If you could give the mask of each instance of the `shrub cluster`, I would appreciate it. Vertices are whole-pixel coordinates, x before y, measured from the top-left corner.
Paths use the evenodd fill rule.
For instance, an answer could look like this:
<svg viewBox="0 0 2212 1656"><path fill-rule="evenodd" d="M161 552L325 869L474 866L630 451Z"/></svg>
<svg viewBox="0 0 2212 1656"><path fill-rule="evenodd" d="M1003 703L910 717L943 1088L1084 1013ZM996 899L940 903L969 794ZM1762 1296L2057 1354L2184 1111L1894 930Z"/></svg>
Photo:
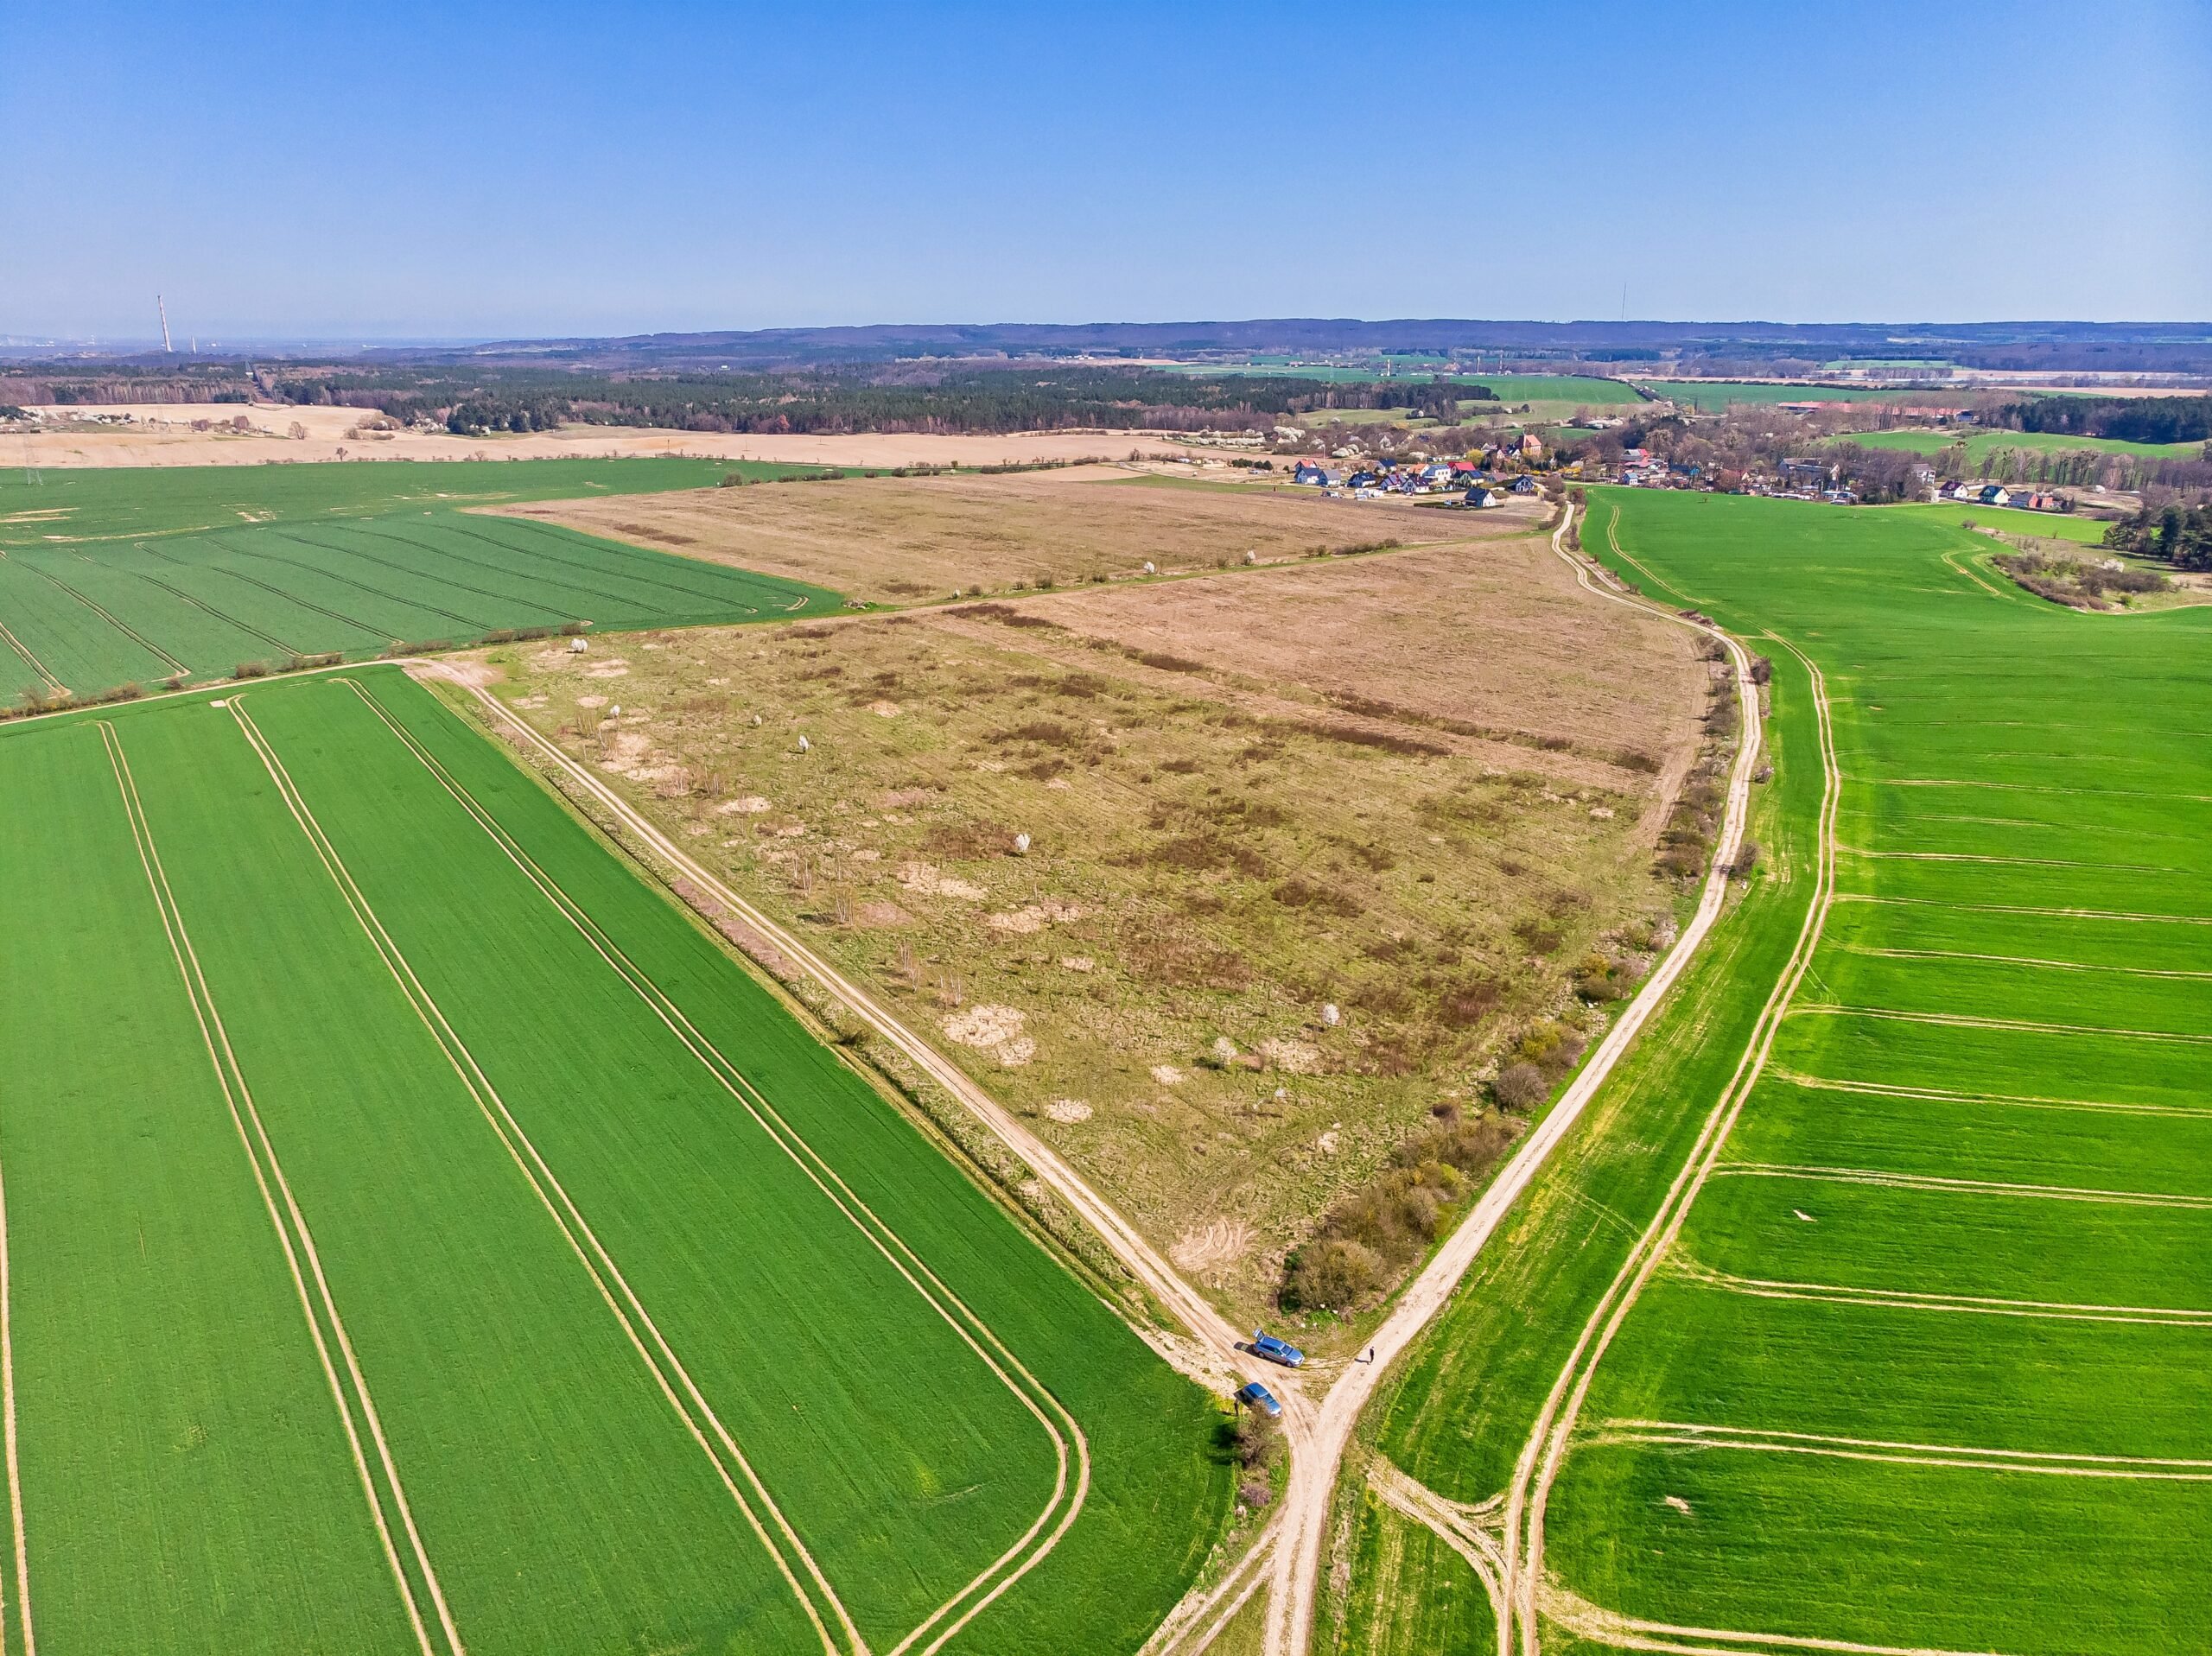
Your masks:
<svg viewBox="0 0 2212 1656"><path fill-rule="evenodd" d="M1313 1236L1287 1258L1277 1298L1282 1310L1348 1312L1387 1285L1438 1235L1452 1207L1504 1153L1518 1134L1518 1125L1502 1116L1487 1114L1468 1120L1447 1120L1400 1146L1389 1171L1325 1214Z"/></svg>

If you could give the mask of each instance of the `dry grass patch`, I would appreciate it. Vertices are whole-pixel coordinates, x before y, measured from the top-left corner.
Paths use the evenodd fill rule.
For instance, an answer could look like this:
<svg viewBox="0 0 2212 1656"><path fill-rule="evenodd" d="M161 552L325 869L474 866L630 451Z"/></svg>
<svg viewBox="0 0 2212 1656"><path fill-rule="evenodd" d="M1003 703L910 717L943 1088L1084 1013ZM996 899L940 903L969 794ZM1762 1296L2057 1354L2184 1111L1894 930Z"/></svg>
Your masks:
<svg viewBox="0 0 2212 1656"><path fill-rule="evenodd" d="M1051 582L1062 587L1136 574L1148 561L1162 574L1241 562L1252 552L1264 563L1397 537L1411 542L1506 530L1500 518L1352 504L1251 489L1152 486L1119 473L1047 473L988 477L869 478L515 506L511 512L764 573L792 574L873 603L903 604Z"/></svg>
<svg viewBox="0 0 2212 1656"><path fill-rule="evenodd" d="M1470 1118L1497 1104L1492 1084L1516 1063L1554 1077L1594 1025L1576 982L1592 983L1591 959L1631 972L1667 931L1683 886L1656 878L1642 822L1694 745L1704 669L1684 650L1670 655L1623 611L1609 628L1586 624L1572 587L1548 594L1584 657L1573 670L1616 687L1608 720L1544 682L1537 599L1512 602L1499 633L1458 607L1491 588L1449 569L1417 566L1376 586L1384 559L1161 588L1223 619L1218 632L1192 630L1178 647L1207 664L1174 674L1143 665L1110 639L1132 614L1168 616L1101 593L1083 604L1054 600L1050 629L1012 627L950 611L768 631L756 627L647 634L626 646L618 723L578 657L522 645L498 654L511 667L506 695L739 887L815 942L1020 1112L1240 1316L1273 1304L1286 1258L1446 1107ZM1573 735L1558 747L1478 741L1433 725L1351 717L1328 705L1328 691L1453 705L1416 629L1393 612L1421 567L1439 577L1421 612L1456 642L1471 701L1490 717ZM1357 649L1313 684L1256 676L1278 660L1304 667L1273 606L1321 603L1324 575L1344 581L1339 601L1391 641ZM1649 746L1659 770L1628 769L1590 758L1602 732ZM1332 721L1409 739L1344 740Z"/></svg>

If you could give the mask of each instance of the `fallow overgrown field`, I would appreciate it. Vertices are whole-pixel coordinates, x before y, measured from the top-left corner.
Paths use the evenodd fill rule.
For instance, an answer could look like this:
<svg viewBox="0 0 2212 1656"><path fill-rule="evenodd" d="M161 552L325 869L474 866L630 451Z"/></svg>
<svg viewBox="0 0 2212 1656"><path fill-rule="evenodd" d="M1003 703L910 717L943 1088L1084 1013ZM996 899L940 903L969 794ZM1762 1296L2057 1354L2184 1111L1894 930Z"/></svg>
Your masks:
<svg viewBox="0 0 2212 1656"><path fill-rule="evenodd" d="M1229 1500L1211 1405L681 909L642 881L524 771L393 669L376 668L0 726L0 1048L10 1056L4 1096L7 1531L4 1649L267 1652L975 1651L1136 1647L1198 1566Z"/></svg>
<svg viewBox="0 0 2212 1656"><path fill-rule="evenodd" d="M639 498L562 500L500 511L601 536L613 536L895 606L1011 587L1066 587L1136 574L1148 561L1164 574L1241 564L1250 553L1263 563L1393 539L1413 542L1507 532L1506 512L1490 518L1417 511L1405 505L1281 498L1262 488L1157 486L1170 480L1091 467L1013 475L852 479L791 486L696 490Z"/></svg>
<svg viewBox="0 0 2212 1656"><path fill-rule="evenodd" d="M512 706L596 765L739 889L799 928L1020 1111L1226 1305L1267 1314L1291 1251L1330 1205L1368 1183L1407 1139L1443 1118L1512 1134L1492 1102L1500 1072L1521 1065L1524 1109L1575 1059L1605 1001L1625 992L1671 936L1681 880L1654 871L1713 682L1680 631L1580 594L1541 536L1525 535L1154 583L1115 584L768 631L656 631L580 657L525 645L493 652ZM840 485L740 492L793 503L833 498ZM1114 504L1152 496L1110 483L1078 485ZM1122 559L1143 548L1143 517L1117 530Z"/></svg>

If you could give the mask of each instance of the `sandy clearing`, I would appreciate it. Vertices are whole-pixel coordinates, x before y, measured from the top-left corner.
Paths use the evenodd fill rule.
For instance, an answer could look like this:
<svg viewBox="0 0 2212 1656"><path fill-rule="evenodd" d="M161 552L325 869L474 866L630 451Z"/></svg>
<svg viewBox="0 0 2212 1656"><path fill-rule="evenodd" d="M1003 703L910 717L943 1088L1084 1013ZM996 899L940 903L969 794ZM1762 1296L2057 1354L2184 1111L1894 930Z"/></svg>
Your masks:
<svg viewBox="0 0 2212 1656"><path fill-rule="evenodd" d="M792 1159L849 1221L852 1222L1036 1419L1053 1442L1058 1468L1052 1497L1024 1534L893 1646L888 1656L901 1656L936 1628L938 1635L921 1648L920 1656L930 1656L1054 1550L1087 1501L1092 1469L1087 1437L1072 1415L1017 1357L999 1336L938 1277L909 1244L849 1187L832 1165L797 1132L738 1065L702 1034L656 983L591 922L588 914L508 836L486 810L352 679L347 684L601 955ZM1046 1524L1064 1505L1058 1524L1039 1539ZM1071 1444L1076 1473L1071 1486L1069 1478Z"/></svg>

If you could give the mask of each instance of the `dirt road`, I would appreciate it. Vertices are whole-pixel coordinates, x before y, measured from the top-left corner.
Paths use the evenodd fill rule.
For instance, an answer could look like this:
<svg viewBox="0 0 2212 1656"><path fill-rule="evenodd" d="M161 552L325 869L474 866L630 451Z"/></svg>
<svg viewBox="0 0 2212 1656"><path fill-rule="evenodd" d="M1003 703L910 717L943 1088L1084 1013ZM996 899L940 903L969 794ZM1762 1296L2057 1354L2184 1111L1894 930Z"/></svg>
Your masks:
<svg viewBox="0 0 2212 1656"><path fill-rule="evenodd" d="M1734 660L1744 735L1728 785L1725 819L1697 909L1675 945L1628 1005L1575 1079L1425 1268L1402 1292L1395 1307L1371 1339L1376 1361L1348 1367L1324 1399L1296 1453L1279 1524L1264 1646L1268 1656L1303 1656L1309 1644L1322 1546L1341 1460L1361 1413L1388 1368L1446 1304L1466 1271L1679 978L1723 910L1727 880L1726 868L1734 859L1748 816L1751 779L1760 746L1760 712L1747 651L1727 636L1608 590L1594 581L1563 545L1571 511L1554 535L1554 550L1574 567L1584 587L1599 597L1658 613L1721 640Z"/></svg>

